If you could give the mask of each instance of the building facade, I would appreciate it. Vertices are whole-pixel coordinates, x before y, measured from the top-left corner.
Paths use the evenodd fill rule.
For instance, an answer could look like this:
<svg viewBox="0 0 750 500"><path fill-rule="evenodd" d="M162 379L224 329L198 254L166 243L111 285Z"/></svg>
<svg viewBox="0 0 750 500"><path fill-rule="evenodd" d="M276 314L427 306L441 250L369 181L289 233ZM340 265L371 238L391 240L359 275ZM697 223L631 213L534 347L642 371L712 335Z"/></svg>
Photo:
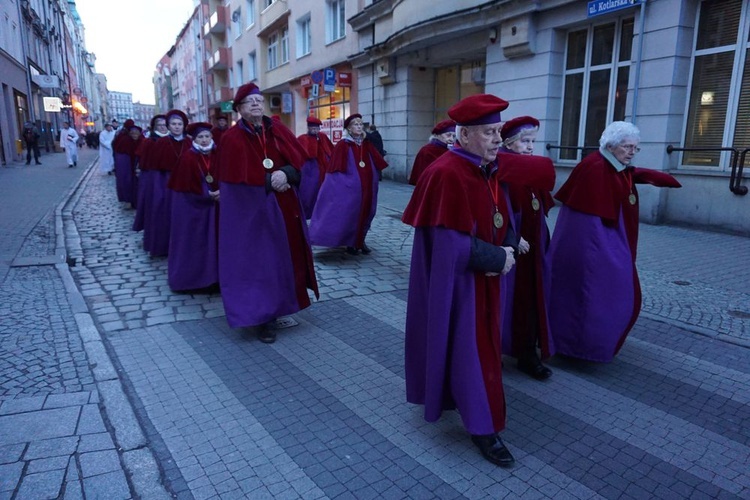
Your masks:
<svg viewBox="0 0 750 500"><path fill-rule="evenodd" d="M108 111L109 113L107 121L115 119L118 121L121 126L125 120L134 118L134 107L132 99L132 93L110 91L108 95Z"/></svg>
<svg viewBox="0 0 750 500"><path fill-rule="evenodd" d="M133 104L133 112L132 119L134 120L135 124L142 128L144 133L150 125L151 118L156 114L156 106L151 104L145 104L137 102Z"/></svg>
<svg viewBox="0 0 750 500"><path fill-rule="evenodd" d="M359 111L380 125L391 167L383 173L398 180L406 179L415 156L435 122L446 117L447 108L464 96L484 92L496 94L512 103L503 118L532 114L541 121L536 153L551 156L558 170L558 187L588 148L598 148L598 139L605 126L613 120L632 120L641 129L641 151L634 161L637 165L669 171L681 181L682 189L641 188L641 219L652 222L667 221L750 234L746 173L738 171L746 164L750 145L750 0L685 0L584 2L574 1L535 2L495 1L431 2L429 10L416 0L379 0L368 4L348 21L359 37L359 50L350 58L358 80Z"/></svg>

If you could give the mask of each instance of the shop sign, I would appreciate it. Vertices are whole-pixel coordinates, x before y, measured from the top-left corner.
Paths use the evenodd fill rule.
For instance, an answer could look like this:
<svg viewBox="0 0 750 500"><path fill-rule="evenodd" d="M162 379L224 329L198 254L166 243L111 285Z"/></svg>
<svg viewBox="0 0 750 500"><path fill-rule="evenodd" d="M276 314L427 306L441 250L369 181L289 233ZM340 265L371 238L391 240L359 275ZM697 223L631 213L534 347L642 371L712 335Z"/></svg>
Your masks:
<svg viewBox="0 0 750 500"><path fill-rule="evenodd" d="M343 136L343 123L345 121L341 118L331 118L322 120L322 125L320 131L326 134L331 140L335 144L341 140Z"/></svg>
<svg viewBox="0 0 750 500"><path fill-rule="evenodd" d="M350 72L339 72L338 75L338 83L340 87L351 87L352 85L352 73Z"/></svg>
<svg viewBox="0 0 750 500"><path fill-rule="evenodd" d="M220 104L220 108L222 113L226 113L234 111L233 110L233 101L222 101Z"/></svg>
<svg viewBox="0 0 750 500"><path fill-rule="evenodd" d="M312 78L309 76L305 76L300 79L300 85L303 87L307 87L311 85L312 83Z"/></svg>

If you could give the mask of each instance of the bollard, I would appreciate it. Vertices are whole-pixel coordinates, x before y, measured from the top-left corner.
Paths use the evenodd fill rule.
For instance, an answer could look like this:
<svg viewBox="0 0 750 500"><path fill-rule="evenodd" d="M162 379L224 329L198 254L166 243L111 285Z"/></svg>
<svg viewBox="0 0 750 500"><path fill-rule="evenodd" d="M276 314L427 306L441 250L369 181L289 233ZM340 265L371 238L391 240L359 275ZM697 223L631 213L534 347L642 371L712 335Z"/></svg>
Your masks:
<svg viewBox="0 0 750 500"><path fill-rule="evenodd" d="M23 144L21 139L16 139L15 143L16 147L16 151L18 155L22 155L23 149Z"/></svg>

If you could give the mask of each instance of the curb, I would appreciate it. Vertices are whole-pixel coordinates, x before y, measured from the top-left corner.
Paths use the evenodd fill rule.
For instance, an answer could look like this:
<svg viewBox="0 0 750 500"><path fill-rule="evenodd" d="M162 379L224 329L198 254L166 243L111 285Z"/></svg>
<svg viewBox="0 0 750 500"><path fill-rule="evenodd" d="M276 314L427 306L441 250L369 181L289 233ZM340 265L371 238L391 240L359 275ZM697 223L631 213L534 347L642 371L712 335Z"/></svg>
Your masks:
<svg viewBox="0 0 750 500"><path fill-rule="evenodd" d="M80 256L80 238L73 223L73 231L66 236L64 221L66 217L72 221L72 210L80 196L80 188L96 168L99 160L94 160L88 167L77 183L67 192L55 210L55 225L56 241L55 254L61 256L63 262L55 265L66 291L84 348L89 361L105 415L114 432L114 437L123 468L136 495L142 498L172 498L171 494L162 486L160 469L151 451L147 445L147 440L123 387L118 374L102 340L102 336L70 271L67 250L68 242Z"/></svg>

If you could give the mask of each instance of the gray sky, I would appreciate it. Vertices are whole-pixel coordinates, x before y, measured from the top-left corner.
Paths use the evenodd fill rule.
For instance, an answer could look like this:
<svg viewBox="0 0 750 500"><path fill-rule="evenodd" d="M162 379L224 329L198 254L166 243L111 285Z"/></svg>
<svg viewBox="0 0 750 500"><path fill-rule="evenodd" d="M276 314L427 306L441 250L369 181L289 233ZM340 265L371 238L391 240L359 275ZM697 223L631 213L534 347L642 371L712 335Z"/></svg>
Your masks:
<svg viewBox="0 0 750 500"><path fill-rule="evenodd" d="M152 79L156 64L175 42L177 36L194 9L194 0L130 0L126 2L109 0L76 0L76 7L85 28L86 49L96 54L96 71L106 75L109 91L132 92L134 102L154 104L154 93Z"/></svg>

